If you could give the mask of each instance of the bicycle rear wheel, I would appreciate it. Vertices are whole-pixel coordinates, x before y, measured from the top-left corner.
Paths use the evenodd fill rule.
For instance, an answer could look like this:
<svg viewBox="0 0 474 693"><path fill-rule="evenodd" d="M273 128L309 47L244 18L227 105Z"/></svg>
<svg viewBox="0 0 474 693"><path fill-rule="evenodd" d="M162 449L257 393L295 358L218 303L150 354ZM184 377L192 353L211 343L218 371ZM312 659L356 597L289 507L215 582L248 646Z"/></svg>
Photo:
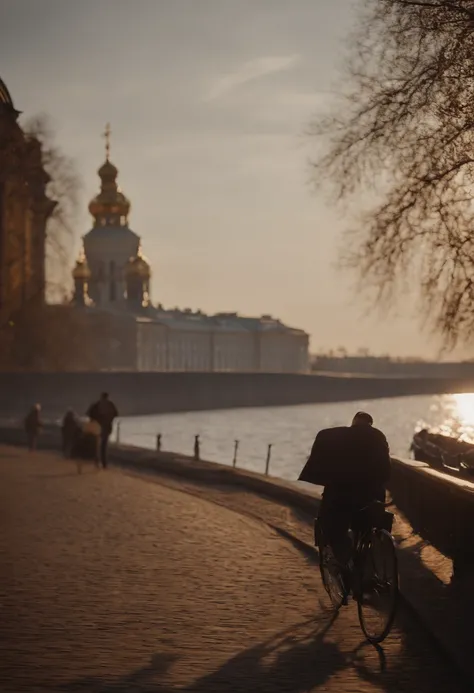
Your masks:
<svg viewBox="0 0 474 693"><path fill-rule="evenodd" d="M320 530L319 529L317 541L319 556L319 567L323 585L331 601L333 608L338 611L346 599L346 593L344 585L342 573L330 547L325 542Z"/></svg>
<svg viewBox="0 0 474 693"><path fill-rule="evenodd" d="M374 529L363 543L358 563L358 592L357 596L358 614L361 628L368 641L375 644L382 642L390 632L395 617L398 600L399 587L398 578L398 564L394 541L390 533L381 529Z"/></svg>

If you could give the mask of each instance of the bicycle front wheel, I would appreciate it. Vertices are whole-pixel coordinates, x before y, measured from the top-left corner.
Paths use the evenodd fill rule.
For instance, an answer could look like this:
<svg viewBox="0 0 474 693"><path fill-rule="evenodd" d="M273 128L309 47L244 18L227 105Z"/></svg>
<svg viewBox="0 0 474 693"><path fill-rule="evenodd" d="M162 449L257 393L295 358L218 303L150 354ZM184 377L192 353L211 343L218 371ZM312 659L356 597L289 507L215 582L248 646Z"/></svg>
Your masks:
<svg viewBox="0 0 474 693"><path fill-rule="evenodd" d="M377 644L383 641L390 632L395 617L399 593L398 564L394 540L388 531L374 528L362 546L358 568L358 592L357 597L359 621L363 632L369 642Z"/></svg>

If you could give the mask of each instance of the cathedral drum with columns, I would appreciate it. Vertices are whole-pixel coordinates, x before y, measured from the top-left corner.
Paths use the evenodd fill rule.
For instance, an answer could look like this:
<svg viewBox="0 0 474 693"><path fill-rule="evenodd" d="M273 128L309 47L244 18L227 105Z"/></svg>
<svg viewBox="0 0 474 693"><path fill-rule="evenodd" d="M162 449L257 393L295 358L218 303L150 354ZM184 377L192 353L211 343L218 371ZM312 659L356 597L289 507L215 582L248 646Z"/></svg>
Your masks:
<svg viewBox="0 0 474 693"><path fill-rule="evenodd" d="M308 368L308 334L302 330L290 328L268 314L254 319L231 313L209 315L188 309L165 310L161 305L153 306L150 300L150 265L142 253L140 237L129 227L130 202L117 186L118 169L110 162L110 129L108 125L105 132L106 146L106 158L98 173L101 182L100 191L90 202L89 210L93 218L93 227L83 238L83 246L73 271L74 287L73 305L100 319L102 327L107 324L105 339L103 330L99 342L104 369L151 371L197 371L306 372Z"/></svg>

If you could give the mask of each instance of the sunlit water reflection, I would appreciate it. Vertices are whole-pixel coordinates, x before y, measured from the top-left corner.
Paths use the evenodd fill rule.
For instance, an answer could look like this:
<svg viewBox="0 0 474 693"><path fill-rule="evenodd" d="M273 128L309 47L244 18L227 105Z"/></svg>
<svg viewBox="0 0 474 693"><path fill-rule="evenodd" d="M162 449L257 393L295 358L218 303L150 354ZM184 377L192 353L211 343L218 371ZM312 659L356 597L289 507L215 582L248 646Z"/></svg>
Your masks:
<svg viewBox="0 0 474 693"><path fill-rule="evenodd" d="M340 403L305 405L290 407L252 408L121 418L120 440L124 442L150 448L156 447L156 434L161 433L163 449L192 455L194 435L201 434L201 457L226 464L232 464L235 440L239 440L238 466L256 471L264 471L268 443L273 443L270 469L271 475L294 480L301 470L317 431L321 428L347 424L357 410L367 410L373 415L376 426L386 433L393 455L407 457L414 430L425 427L447 434L455 435L474 442L474 393L430 397L426 396Z"/></svg>
<svg viewBox="0 0 474 693"><path fill-rule="evenodd" d="M439 425L438 430L441 434L454 436L462 440L472 443L474 442L474 393L467 393L454 395L445 398L440 402L442 423Z"/></svg>

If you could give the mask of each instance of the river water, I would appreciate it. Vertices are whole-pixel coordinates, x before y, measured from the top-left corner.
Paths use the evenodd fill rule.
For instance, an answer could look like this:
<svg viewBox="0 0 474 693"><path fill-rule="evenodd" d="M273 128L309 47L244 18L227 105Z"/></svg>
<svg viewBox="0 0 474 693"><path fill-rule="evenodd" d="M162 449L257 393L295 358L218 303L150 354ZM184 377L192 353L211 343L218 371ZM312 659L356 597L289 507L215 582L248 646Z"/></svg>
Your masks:
<svg viewBox="0 0 474 693"><path fill-rule="evenodd" d="M474 443L474 393L437 396L426 396L339 403L302 405L289 407L251 408L121 418L120 423L120 442L155 449L157 433L162 433L162 449L192 455L195 433L201 436L201 458L225 464L232 464L234 453L234 441L239 440L237 466L260 472L264 471L268 444L272 443L270 475L295 480L303 466L317 431L325 427L348 424L356 411L365 410L372 414L375 425L386 433L393 456L407 457L414 430L425 426L449 434L455 434Z"/></svg>

